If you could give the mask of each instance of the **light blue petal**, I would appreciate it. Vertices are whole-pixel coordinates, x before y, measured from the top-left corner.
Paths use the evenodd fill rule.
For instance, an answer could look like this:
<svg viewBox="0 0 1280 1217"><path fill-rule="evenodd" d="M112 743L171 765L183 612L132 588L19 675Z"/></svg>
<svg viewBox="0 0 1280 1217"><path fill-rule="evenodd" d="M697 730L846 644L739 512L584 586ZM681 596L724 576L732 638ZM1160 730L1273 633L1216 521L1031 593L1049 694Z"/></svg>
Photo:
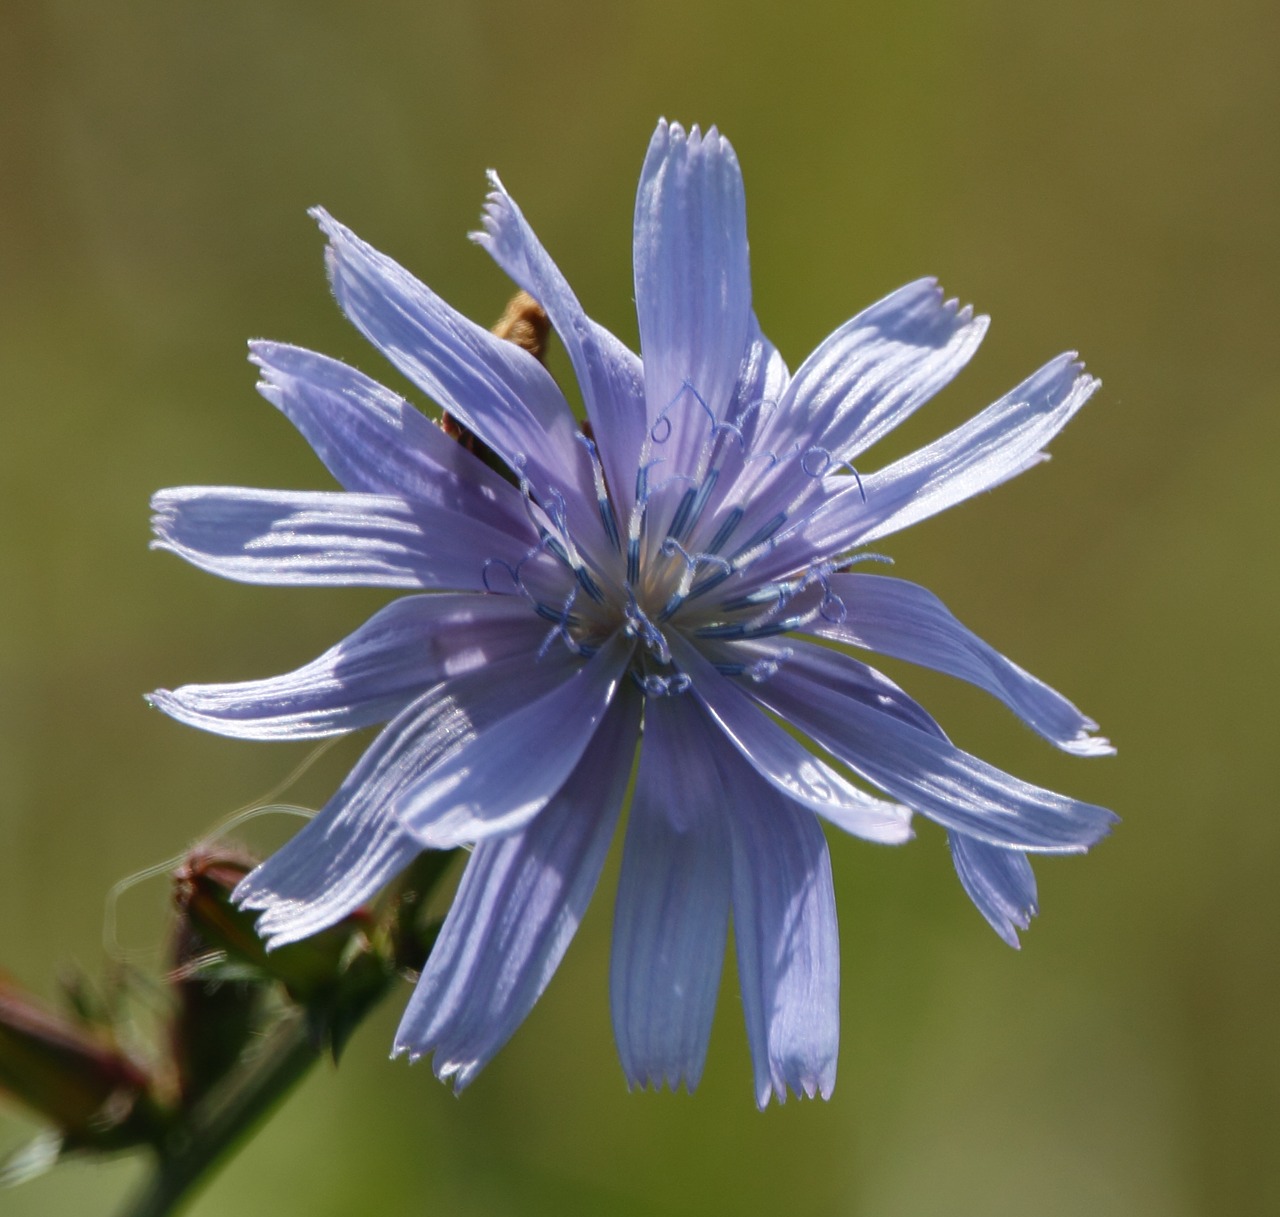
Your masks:
<svg viewBox="0 0 1280 1217"><path fill-rule="evenodd" d="M769 509L821 491L824 475L840 473L841 463L852 461L948 384L967 363L985 334L989 318L973 316L971 307L960 308L955 300L947 301L934 279L923 279L907 285L867 309L831 334L796 371L772 423L757 439L758 448L772 451L780 458L776 466L758 465L766 473L751 491L770 500Z"/></svg>
<svg viewBox="0 0 1280 1217"><path fill-rule="evenodd" d="M329 240L328 266L335 297L349 318L404 374L527 479L538 501L546 505L559 495L575 534L582 539L601 536L589 456L578 438L577 423L559 388L539 361L512 342L504 341L462 316L392 260L374 250L318 207L312 211Z"/></svg>
<svg viewBox="0 0 1280 1217"><path fill-rule="evenodd" d="M400 598L374 615L369 621L313 662L279 677L235 683L186 685L174 691L158 690L147 700L179 721L226 736L262 740L312 739L339 734L393 718L430 685L515 655L532 656L549 630L521 597L437 594Z"/></svg>
<svg viewBox="0 0 1280 1217"><path fill-rule="evenodd" d="M770 425L786 390L789 374L785 361L761 329L753 313L750 319L748 344L739 371L728 416L730 423L719 431L708 464L707 478L715 479L700 520L692 531L687 547L694 552L707 550L714 542L722 552L735 538L749 536L748 525L741 525L720 536L727 511L742 505L749 480L761 472L751 466L751 452L758 450L753 439L759 430Z"/></svg>
<svg viewBox="0 0 1280 1217"><path fill-rule="evenodd" d="M277 852L247 876L236 889L235 899L246 908L263 911L257 927L271 948L306 938L333 924L368 901L424 848L391 811L394 799L458 746L458 737L477 734L509 710L513 687L534 699L567 678L574 665L567 653L552 653L532 669L524 655L434 686L383 729L321 812Z"/></svg>
<svg viewBox="0 0 1280 1217"><path fill-rule="evenodd" d="M794 375L781 414L808 417L810 433L838 459L853 460L947 385L969 361L985 334L990 318L973 316L971 307L947 299L934 279L922 279L896 291L839 328L815 350Z"/></svg>
<svg viewBox="0 0 1280 1217"><path fill-rule="evenodd" d="M695 126L690 132L662 121L651 140L638 187L634 231L634 265L636 300L653 457L664 461L663 475L693 476L701 447L712 438L712 419L723 423L728 416L749 336L751 297L744 194L740 169L730 144L712 128L703 136Z"/></svg>
<svg viewBox="0 0 1280 1217"><path fill-rule="evenodd" d="M263 910L255 928L271 950L312 936L338 922L364 905L412 862L422 847L385 813L385 807L351 790L340 805L336 798L284 846L242 880L234 892L235 900L248 910Z"/></svg>
<svg viewBox="0 0 1280 1217"><path fill-rule="evenodd" d="M706 707L740 755L772 786L792 800L827 819L845 831L878 843L901 844L912 837L908 808L880 800L852 785L761 712L738 686L717 671L696 649L673 632L670 638L672 653L678 667L692 679L691 693Z"/></svg>
<svg viewBox="0 0 1280 1217"><path fill-rule="evenodd" d="M492 565L521 566L522 577L528 581L540 566L554 579L555 560L545 553L531 558L527 538L516 537L473 518L395 497L333 492L270 491L230 487L181 487L160 491L152 498L154 548L172 551L201 569L242 582L277 585L331 585L484 591L493 586Z"/></svg>
<svg viewBox="0 0 1280 1217"><path fill-rule="evenodd" d="M629 1086L677 1089L682 1081L691 1092L700 1080L720 981L730 905L731 853L723 812L723 797L713 762L714 728L690 698L653 698L646 703L643 745L626 837L615 912L611 969L611 1001L615 1039Z"/></svg>
<svg viewBox="0 0 1280 1217"><path fill-rule="evenodd" d="M954 747L944 737L905 723L898 717L866 703L861 682L851 681L847 689L840 688L837 678L821 686L785 663L767 680L749 687L752 695L876 786L949 829L964 833L998 846L1042 852L1082 852L1105 836L1117 818L1107 809L1063 796L1017 779ZM839 675L847 658L830 651L832 671Z"/></svg>
<svg viewBox="0 0 1280 1217"><path fill-rule="evenodd" d="M763 1109L773 1096L784 1103L789 1089L797 1095L830 1097L835 1081L839 1036L839 950L835 903L828 850L818 821L762 782L731 751L721 769L724 802L733 845L732 881L734 933L745 1018L753 1063L757 1104Z"/></svg>
<svg viewBox="0 0 1280 1217"><path fill-rule="evenodd" d="M947 736L927 712L881 673L841 653L788 638L752 643L736 643L721 650L748 665L766 658L787 666L789 678L852 699L860 705L892 717L945 743ZM1035 912L1035 879L1025 855L1018 850L991 845L955 831L947 832L957 872L967 893L1005 941L1018 946L1014 927L1027 928L1029 916Z"/></svg>
<svg viewBox="0 0 1280 1217"><path fill-rule="evenodd" d="M643 369L639 358L611 333L591 320L585 313L565 279L496 175L489 173L491 189L483 213L484 232L472 234L505 272L541 304L561 339L573 365L617 513L624 522L633 504L637 466L647 426Z"/></svg>
<svg viewBox="0 0 1280 1217"><path fill-rule="evenodd" d="M889 715L910 726L946 739L945 733L928 711L885 675L866 664L834 649L813 644L792 636L720 644L707 652L718 660L739 667L773 670L785 664L791 676L846 697L852 698L880 713Z"/></svg>
<svg viewBox="0 0 1280 1217"><path fill-rule="evenodd" d="M948 840L955 868L965 890L988 922L1008 945L1016 949L1020 946L1016 930L1029 928L1031 917L1038 913L1036 883L1028 858L1019 851L999 848L958 833L948 832Z"/></svg>
<svg viewBox="0 0 1280 1217"><path fill-rule="evenodd" d="M772 425L790 381L790 373L784 360L774 345L763 332L753 312L750 320L748 345L739 371L730 418L736 423L743 440L740 450L750 447L754 438Z"/></svg>
<svg viewBox="0 0 1280 1217"><path fill-rule="evenodd" d="M838 574L830 578L830 588L845 612L842 620L819 619L807 628L816 634L920 664L970 682L1000 699L1032 728L1065 751L1082 756L1108 755L1115 751L1108 741L1092 734L1098 726L1060 694L999 653L961 624L935 595L919 585L882 575Z"/></svg>
<svg viewBox="0 0 1280 1217"><path fill-rule="evenodd" d="M1073 353L1066 353L1040 370L1010 394L940 440L867 478L864 492L872 506L870 527L856 536L856 544L868 544L992 488L1048 458L1042 449L1074 417L1101 383L1097 379L1082 373Z"/></svg>
<svg viewBox="0 0 1280 1217"><path fill-rule="evenodd" d="M459 723L454 749L395 798L394 814L425 848L451 848L511 832L525 825L557 793L579 762L604 716L635 645L619 631L566 680L537 700L519 700L518 709L479 731Z"/></svg>
<svg viewBox="0 0 1280 1217"><path fill-rule="evenodd" d="M638 740L640 698L634 689L621 689L582 760L559 792L522 831L479 843L469 861L458 891L396 1034L394 1055L408 1053L412 1061L433 1051L435 1072L462 1090L510 1038L542 993L566 951L591 898L616 827Z"/></svg>
<svg viewBox="0 0 1280 1217"><path fill-rule="evenodd" d="M806 522L797 526L787 544L752 572L756 578L771 578L780 569L839 554L880 539L998 485L1048 458L1042 449L1082 407L1101 382L1083 373L1071 352L1050 362L1008 395L939 440L840 491Z"/></svg>
<svg viewBox="0 0 1280 1217"><path fill-rule="evenodd" d="M341 362L297 347L261 341L250 344L251 360L263 370L258 391L292 421L346 491L396 496L489 520L518 535L536 539L518 490L399 396Z"/></svg>

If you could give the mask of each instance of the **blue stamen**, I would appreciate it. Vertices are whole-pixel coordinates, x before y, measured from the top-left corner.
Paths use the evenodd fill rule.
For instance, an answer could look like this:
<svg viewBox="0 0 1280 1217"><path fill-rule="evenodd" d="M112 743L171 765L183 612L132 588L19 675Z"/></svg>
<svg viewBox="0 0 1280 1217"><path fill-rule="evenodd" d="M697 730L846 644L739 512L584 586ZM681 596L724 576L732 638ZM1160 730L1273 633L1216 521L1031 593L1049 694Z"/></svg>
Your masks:
<svg viewBox="0 0 1280 1217"><path fill-rule="evenodd" d="M800 458L800 465L803 472L811 478L820 479L833 470L847 469L854 479L864 504L867 499L861 478L856 469L848 460L841 459L837 460L827 447L815 446L808 449ZM809 458L815 454L822 458L822 464L816 468L810 468Z"/></svg>
<svg viewBox="0 0 1280 1217"><path fill-rule="evenodd" d="M863 562L874 562L889 565L895 565L894 559L889 556L871 552L849 555L840 559L833 565L832 570L838 572L848 569Z"/></svg>
<svg viewBox="0 0 1280 1217"><path fill-rule="evenodd" d="M571 623L576 623L577 619L569 613L578 592L576 588L570 590L559 612L541 602L535 602L535 610L539 615L553 622L554 627L543 640L536 655L537 660L541 660L557 638L562 638L570 652L580 655L585 651L572 636L569 628Z"/></svg>
<svg viewBox="0 0 1280 1217"><path fill-rule="evenodd" d="M696 628L694 632L696 636L704 638L721 639L740 639L747 636L747 626L742 623L723 623Z"/></svg>
<svg viewBox="0 0 1280 1217"><path fill-rule="evenodd" d="M712 439L716 438L721 434L728 433L733 435L738 441L740 449L744 452L746 451L746 442L744 433L737 423L726 420L722 422L714 423L712 427Z"/></svg>
<svg viewBox="0 0 1280 1217"><path fill-rule="evenodd" d="M482 567L482 582L486 591L492 594L506 594L493 587L490 582L490 569L495 566L504 569L511 579L514 591L521 590L518 571L505 561L491 558L485 561Z"/></svg>
<svg viewBox="0 0 1280 1217"><path fill-rule="evenodd" d="M690 591L687 599L696 598L717 587L731 576L734 570L730 563L725 570L709 577L694 585Z"/></svg>
<svg viewBox="0 0 1280 1217"><path fill-rule="evenodd" d="M779 512L764 525L743 545L732 555L736 559L748 553L771 538L786 522L789 516L784 512Z"/></svg>
<svg viewBox="0 0 1280 1217"><path fill-rule="evenodd" d="M575 438L584 445L587 450L591 464L599 514L607 537L616 553L621 549L620 538L616 514L605 483L602 464L600 460L597 447L593 440L582 432L578 432Z"/></svg>
<svg viewBox="0 0 1280 1217"><path fill-rule="evenodd" d="M754 534L752 538L735 552L732 561L724 572L719 573L694 585L687 598L692 599L702 595L718 586L740 568L738 560L744 557L748 560L740 565L746 566L757 556L754 551L770 539L775 532L787 521L786 513L778 513Z"/></svg>
<svg viewBox="0 0 1280 1217"><path fill-rule="evenodd" d="M572 628L581 627L582 619L568 612L567 607L558 610L542 602L535 602L534 609L538 616L554 624ZM572 604L572 595L566 604Z"/></svg>
<svg viewBox="0 0 1280 1217"><path fill-rule="evenodd" d="M686 390L692 394L695 399L702 407L708 416L714 430L717 424L717 420L714 412L703 397L689 380L683 381L682 390Z"/></svg>
<svg viewBox="0 0 1280 1217"><path fill-rule="evenodd" d="M659 662L665 665L671 662L670 650L665 637L640 607L632 591L628 587L628 603L626 609L626 624L623 631L627 636L640 638L648 649L655 655Z"/></svg>
<svg viewBox="0 0 1280 1217"><path fill-rule="evenodd" d="M649 674L642 677L633 670L631 674L634 681L647 697L654 698L684 694L692 685L691 679L686 673L678 672L668 678L654 674Z"/></svg>
<svg viewBox="0 0 1280 1217"><path fill-rule="evenodd" d="M734 507L727 514L708 549L712 553L718 553L742 519L745 513L742 507Z"/></svg>
<svg viewBox="0 0 1280 1217"><path fill-rule="evenodd" d="M820 615L829 623L837 625L841 624L847 619L848 613L847 606L839 595L829 593L823 600L819 610Z"/></svg>
<svg viewBox="0 0 1280 1217"><path fill-rule="evenodd" d="M588 595L598 603L604 604L606 598L603 592L584 566L579 565L574 572L579 584Z"/></svg>
<svg viewBox="0 0 1280 1217"><path fill-rule="evenodd" d="M808 449L800 458L800 466L802 471L811 478L820 478L825 473L832 463L832 453L827 449L820 446L815 446ZM810 457L816 454L821 458L822 464L816 468L811 468L808 462Z"/></svg>
<svg viewBox="0 0 1280 1217"><path fill-rule="evenodd" d="M676 538L682 538L685 524L691 513L694 501L698 493L691 487L685 491L669 529L669 536Z"/></svg>
<svg viewBox="0 0 1280 1217"><path fill-rule="evenodd" d="M669 531L671 535L683 541L697 525L709 501L720 472L718 468L711 468L696 492L689 492L681 503L681 507ZM686 514L688 518L682 518L681 514L690 503L690 496L693 496L691 506Z"/></svg>

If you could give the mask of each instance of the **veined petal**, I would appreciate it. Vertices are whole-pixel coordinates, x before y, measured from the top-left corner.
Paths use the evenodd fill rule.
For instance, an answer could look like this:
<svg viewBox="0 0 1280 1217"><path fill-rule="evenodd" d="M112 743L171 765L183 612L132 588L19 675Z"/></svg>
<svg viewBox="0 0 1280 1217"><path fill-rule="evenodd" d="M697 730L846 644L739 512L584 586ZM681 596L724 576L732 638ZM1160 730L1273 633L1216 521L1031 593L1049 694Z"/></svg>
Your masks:
<svg viewBox="0 0 1280 1217"><path fill-rule="evenodd" d="M804 681L854 701L946 742L946 735L929 714L882 674L842 653L789 639L735 644L723 649L749 663L771 658L780 666L785 663L792 681ZM996 846L950 830L948 839L958 875L974 903L1006 942L1018 946L1015 927L1026 929L1035 908L1035 879L1025 855L1017 850Z"/></svg>
<svg viewBox="0 0 1280 1217"><path fill-rule="evenodd" d="M625 521L633 502L637 467L646 429L644 374L640 359L607 330L592 321L497 176L489 172L490 190L483 213L484 231L471 235L516 283L541 304L565 346L575 372L618 516Z"/></svg>
<svg viewBox="0 0 1280 1217"><path fill-rule="evenodd" d="M425 848L450 848L517 830L538 813L562 786L586 750L613 697L634 645L629 639L616 632L597 653L557 687L535 701L529 701L487 728L460 733L456 747L396 798L392 811Z"/></svg>
<svg viewBox="0 0 1280 1217"><path fill-rule="evenodd" d="M478 844L468 863L458 891L397 1032L393 1055L408 1053L411 1060L434 1051L436 1075L453 1080L456 1091L465 1087L513 1034L543 992L574 935L594 891L613 835L632 767L639 726L640 696L625 688L619 691L583 759L558 793L523 830Z"/></svg>
<svg viewBox="0 0 1280 1217"><path fill-rule="evenodd" d="M1010 394L940 440L869 477L865 489L874 523L856 538L857 545L870 543L992 488L1047 458L1042 448L1072 419L1101 383L1096 378L1083 374L1072 351L1052 361Z"/></svg>
<svg viewBox="0 0 1280 1217"><path fill-rule="evenodd" d="M250 344L251 360L263 370L258 391L292 421L345 490L395 496L485 518L501 518L504 527L516 534L536 539L518 490L398 395L341 362L304 349L259 340Z"/></svg>
<svg viewBox="0 0 1280 1217"><path fill-rule="evenodd" d="M404 374L497 453L513 469L528 479L535 496L544 505L561 498L572 529L581 538L600 537L591 467L572 412L548 371L532 355L468 320L391 259L373 249L318 207L312 211L329 240L328 263L334 294L346 315Z"/></svg>
<svg viewBox="0 0 1280 1217"><path fill-rule="evenodd" d="M760 456L761 448L756 439L760 431L770 426L786 390L790 374L783 358L761 329L753 313L750 319L747 348L740 366L726 425L718 431L708 463L707 478L715 478L700 519L691 530L690 548L695 552L704 551L714 542L721 551L732 540L750 535L746 526L733 527L723 537L719 536L727 512L744 500L754 479L764 476L759 468L752 469L752 453L757 464L770 462L768 455Z"/></svg>
<svg viewBox="0 0 1280 1217"><path fill-rule="evenodd" d="M813 633L926 666L970 682L1001 700L1033 729L1065 751L1079 755L1105 755L1115 752L1108 741L1092 734L1098 726L1067 699L1011 661L962 625L935 595L919 585L883 575L836 574L829 579L830 588L845 610L842 620L819 619L808 627Z"/></svg>
<svg viewBox="0 0 1280 1217"><path fill-rule="evenodd" d="M758 779L731 753L721 767L724 802L734 850L732 883L734 931L745 1018L754 1069L756 1100L762 1110L773 1096L784 1103L789 1089L797 1095L830 1097L835 1081L839 1035L839 952L835 902L827 844L817 820Z"/></svg>
<svg viewBox="0 0 1280 1217"><path fill-rule="evenodd" d="M730 144L712 128L703 136L695 126L687 135L681 126L662 121L653 135L641 174L635 210L634 259L636 300L653 455L664 461L666 474L693 475L701 447L712 438L712 422L725 422L749 336L751 296L744 195L740 168Z"/></svg>
<svg viewBox="0 0 1280 1217"><path fill-rule="evenodd" d="M691 1092L700 1081L721 975L730 907L731 856L723 810L723 798L713 761L714 728L690 698L653 698L646 704L643 746L626 836L615 913L611 967L611 1002L615 1039L628 1085L677 1088L682 1081Z"/></svg>
<svg viewBox="0 0 1280 1217"><path fill-rule="evenodd" d="M389 812L392 800L458 746L458 739L481 731L508 709L514 680L522 680L531 699L564 680L573 669L572 657L565 652L548 654L544 662L531 668L525 657L501 662L432 687L384 728L324 808L302 830L240 883L234 897L245 908L262 910L257 929L272 948L305 938L339 921L372 897L423 849L423 845Z"/></svg>
<svg viewBox="0 0 1280 1217"><path fill-rule="evenodd" d="M692 679L691 691L706 708L739 753L763 779L786 796L852 834L885 844L900 844L911 838L910 811L905 807L886 802L856 788L799 743L752 704L749 695L720 673L692 646L673 632L670 640L674 662Z"/></svg>
<svg viewBox="0 0 1280 1217"><path fill-rule="evenodd" d="M850 698L915 728L946 738L942 728L924 708L884 674L847 654L789 636L723 643L709 651L718 660L723 659L726 665L775 672L785 664L793 677Z"/></svg>
<svg viewBox="0 0 1280 1217"><path fill-rule="evenodd" d="M794 374L781 416L809 416L811 433L838 460L853 460L948 384L967 363L984 337L990 319L948 300L934 279L921 279L893 293L833 332Z"/></svg>
<svg viewBox="0 0 1280 1217"><path fill-rule="evenodd" d="M736 425L743 440L740 451L753 446L754 439L773 425L790 380L790 374L785 361L775 346L763 332L753 312L750 321L747 349L740 367L730 418Z"/></svg>
<svg viewBox="0 0 1280 1217"><path fill-rule="evenodd" d="M988 922L1008 945L1016 949L1020 946L1016 930L1029 928L1031 917L1038 913L1036 884L1029 859L1020 851L999 848L960 833L948 832L948 840L955 868L965 890Z"/></svg>
<svg viewBox="0 0 1280 1217"><path fill-rule="evenodd" d="M490 590L489 564L498 562L512 569L524 562L526 575L539 565L555 567L554 560L544 554L531 555L527 538L513 536L473 518L392 496L328 492L270 491L231 487L179 487L158 492L152 499L154 548L168 550L206 571L243 582L278 585L355 585L421 589Z"/></svg>
<svg viewBox="0 0 1280 1217"><path fill-rule="evenodd" d="M835 474L947 385L966 364L984 336L989 319L947 300L934 279L922 279L905 286L858 315L831 334L797 370L769 428L758 437L758 446L779 456L777 465L759 467L762 472L751 493L783 506L797 497L820 493L826 474Z"/></svg>
<svg viewBox="0 0 1280 1217"><path fill-rule="evenodd" d="M919 729L866 704L862 699L813 682L783 664L767 681L750 687L751 696L800 729L869 782L945 827L1001 847L1043 852L1082 852L1105 836L1117 818L1107 809L1068 798L1017 779L960 750L939 735Z"/></svg>
<svg viewBox="0 0 1280 1217"><path fill-rule="evenodd" d="M998 485L1047 458L1043 448L1082 407L1101 382L1082 372L1072 352L1051 361L1015 390L939 440L877 472L862 477L860 487L852 485L838 493L800 527L784 552L790 562L836 555L891 534ZM772 558L760 565L766 574L774 563Z"/></svg>
<svg viewBox="0 0 1280 1217"><path fill-rule="evenodd" d="M535 654L549 627L517 597L437 594L399 598L313 662L280 677L225 684L190 684L174 691L156 690L147 700L179 721L227 736L248 739L312 739L339 734L392 718L431 685L513 656Z"/></svg>

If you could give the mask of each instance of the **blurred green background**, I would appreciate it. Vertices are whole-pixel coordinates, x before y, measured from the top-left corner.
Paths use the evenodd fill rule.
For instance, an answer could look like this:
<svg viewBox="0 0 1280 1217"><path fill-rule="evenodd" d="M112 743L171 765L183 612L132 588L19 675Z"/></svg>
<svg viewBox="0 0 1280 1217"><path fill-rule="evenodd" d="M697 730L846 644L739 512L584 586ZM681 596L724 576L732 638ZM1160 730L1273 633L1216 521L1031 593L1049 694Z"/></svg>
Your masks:
<svg viewBox="0 0 1280 1217"><path fill-rule="evenodd" d="M1093 855L1039 863L1043 913L1016 954L995 939L954 882L940 831L899 852L833 838L844 964L842 1057L834 1100L756 1112L732 966L697 1096L627 1094L610 1039L606 993L612 871L554 984L514 1041L460 1101L421 1067L386 1061L396 1009L362 1029L340 1071L322 1069L194 1205L194 1216L803 1213L881 1217L1260 1214L1280 1212L1280 910L1274 768L1280 239L1280 10L1266 2L925 3L398 3L7 0L0 12L0 562L0 964L40 992L52 992L59 961L100 968L103 899L112 882L180 850L283 778L308 749L225 741L174 725L141 702L150 687L274 674L314 656L382 601L363 593L231 586L146 549L148 494L184 482L323 488L328 478L289 425L255 395L244 340L266 335L337 354L400 384L332 306L307 205L322 203L481 322L497 318L509 285L463 234L476 223L487 167L497 167L593 315L633 342L629 236L636 175L656 117L718 125L733 139L746 173L758 313L793 367L835 325L900 283L927 273L995 319L983 352L953 387L883 446L893 456L959 422L1064 347L1079 348L1104 386L1041 470L892 541L898 575L927 583L973 628L1098 717L1120 756L1092 763L1058 755L975 691L894 668L964 746L1030 779L1116 808L1125 822ZM139 1163L69 1167L0 1198L4 1214L111 1214L139 1178ZM166 890L155 880L123 898L121 948L154 959ZM327 755L291 793L318 806L358 752L348 744ZM0 1150L20 1144L34 1125L4 1109Z"/></svg>

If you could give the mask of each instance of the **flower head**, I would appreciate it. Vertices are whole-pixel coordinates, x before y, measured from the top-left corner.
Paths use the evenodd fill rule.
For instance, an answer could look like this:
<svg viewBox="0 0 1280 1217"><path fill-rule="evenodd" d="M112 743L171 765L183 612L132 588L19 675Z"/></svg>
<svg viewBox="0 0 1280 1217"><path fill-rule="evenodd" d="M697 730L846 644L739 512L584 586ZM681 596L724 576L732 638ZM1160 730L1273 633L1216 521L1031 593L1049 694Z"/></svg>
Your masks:
<svg viewBox="0 0 1280 1217"><path fill-rule="evenodd" d="M347 316L396 367L501 460L504 478L395 394L344 364L296 347L254 342L263 395L294 422L344 489L309 493L190 487L155 496L155 544L221 576L267 584L378 586L409 590L313 663L276 679L156 692L153 702L178 720L242 739L309 739L387 723L322 813L237 889L272 945L299 940L347 915L423 850L474 845L454 904L404 1017L395 1051L433 1055L436 1072L463 1087L514 1032L553 974L591 898L637 762L616 905L611 980L614 1033L629 1083L694 1087L701 1073L732 910L757 1101L832 1091L838 1033L838 947L829 858L819 818L876 843L907 841L913 811L944 826L963 887L1006 942L1036 909L1028 852L1083 852L1109 830L1112 813L1025 783L954 747L926 710L848 649L873 650L949 673L988 690L1052 743L1081 755L1110 751L1072 704L975 637L921 586L854 569L865 546L1026 470L1097 387L1068 353L1054 360L972 420L908 457L874 470L863 460L870 446L946 385L975 351L987 324L923 279L899 290L839 328L792 374L759 328L752 307L742 177L725 138L659 123L641 173L633 236L640 356L591 320L495 175L477 241L546 311L575 371L588 419L581 425L539 360L465 319L407 272L319 209L334 294Z"/></svg>

